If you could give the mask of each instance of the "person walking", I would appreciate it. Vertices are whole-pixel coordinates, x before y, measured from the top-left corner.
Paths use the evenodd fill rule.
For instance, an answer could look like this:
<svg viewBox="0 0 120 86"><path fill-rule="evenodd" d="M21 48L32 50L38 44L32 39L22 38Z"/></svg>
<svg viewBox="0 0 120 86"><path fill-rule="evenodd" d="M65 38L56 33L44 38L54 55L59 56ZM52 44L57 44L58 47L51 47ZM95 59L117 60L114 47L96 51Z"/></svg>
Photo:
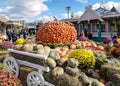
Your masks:
<svg viewBox="0 0 120 86"><path fill-rule="evenodd" d="M15 42L17 39L17 34L15 30L13 30L12 35L12 42Z"/></svg>
<svg viewBox="0 0 120 86"><path fill-rule="evenodd" d="M6 32L7 38L8 36L8 41L11 41L12 37L12 33L10 29L9 28Z"/></svg>
<svg viewBox="0 0 120 86"><path fill-rule="evenodd" d="M90 30L88 33L88 39L92 39L92 32Z"/></svg>
<svg viewBox="0 0 120 86"><path fill-rule="evenodd" d="M26 39L27 37L27 33L26 29L23 33L23 38Z"/></svg>

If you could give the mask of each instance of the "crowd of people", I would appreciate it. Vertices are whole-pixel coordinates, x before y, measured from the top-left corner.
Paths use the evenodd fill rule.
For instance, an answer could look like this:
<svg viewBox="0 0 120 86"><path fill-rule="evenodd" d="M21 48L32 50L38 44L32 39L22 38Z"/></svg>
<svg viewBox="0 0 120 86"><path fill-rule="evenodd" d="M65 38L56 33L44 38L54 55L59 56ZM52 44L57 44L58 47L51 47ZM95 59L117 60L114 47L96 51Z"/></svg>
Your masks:
<svg viewBox="0 0 120 86"><path fill-rule="evenodd" d="M7 37L8 41L10 41L14 42L19 38L23 37L25 39L28 37L26 36L31 36L35 34L34 32L25 30L21 30L17 31L18 30L12 30L8 29L6 32Z"/></svg>

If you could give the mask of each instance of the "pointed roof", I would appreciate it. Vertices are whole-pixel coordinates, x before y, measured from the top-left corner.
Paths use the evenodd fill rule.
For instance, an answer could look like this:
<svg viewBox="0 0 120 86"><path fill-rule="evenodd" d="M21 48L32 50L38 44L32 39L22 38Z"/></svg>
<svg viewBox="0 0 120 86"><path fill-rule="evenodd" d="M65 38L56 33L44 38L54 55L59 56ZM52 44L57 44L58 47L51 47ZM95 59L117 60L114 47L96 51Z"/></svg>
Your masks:
<svg viewBox="0 0 120 86"><path fill-rule="evenodd" d="M120 14L118 10L113 6L109 12L104 14L102 17L102 18L106 18L115 17L120 17Z"/></svg>
<svg viewBox="0 0 120 86"><path fill-rule="evenodd" d="M91 9L93 8L89 5L90 6L87 6L85 11L80 18L78 22L79 23L81 21L87 21L91 20L98 19L102 21L101 16L102 15L98 13L95 11Z"/></svg>
<svg viewBox="0 0 120 86"><path fill-rule="evenodd" d="M97 12L101 14L102 15L109 12L110 11L104 8L100 7L99 8L95 10Z"/></svg>
<svg viewBox="0 0 120 86"><path fill-rule="evenodd" d="M113 6L110 11L112 12L119 13L119 11Z"/></svg>

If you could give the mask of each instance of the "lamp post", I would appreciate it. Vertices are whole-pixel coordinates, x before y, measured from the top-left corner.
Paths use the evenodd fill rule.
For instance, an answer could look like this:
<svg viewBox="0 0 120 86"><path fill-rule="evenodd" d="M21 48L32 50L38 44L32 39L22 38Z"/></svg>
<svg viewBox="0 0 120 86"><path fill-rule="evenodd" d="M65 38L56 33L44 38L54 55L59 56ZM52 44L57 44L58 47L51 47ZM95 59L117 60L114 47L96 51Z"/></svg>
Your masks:
<svg viewBox="0 0 120 86"><path fill-rule="evenodd" d="M71 8L72 7L68 6L66 7L68 18L69 20L69 12Z"/></svg>

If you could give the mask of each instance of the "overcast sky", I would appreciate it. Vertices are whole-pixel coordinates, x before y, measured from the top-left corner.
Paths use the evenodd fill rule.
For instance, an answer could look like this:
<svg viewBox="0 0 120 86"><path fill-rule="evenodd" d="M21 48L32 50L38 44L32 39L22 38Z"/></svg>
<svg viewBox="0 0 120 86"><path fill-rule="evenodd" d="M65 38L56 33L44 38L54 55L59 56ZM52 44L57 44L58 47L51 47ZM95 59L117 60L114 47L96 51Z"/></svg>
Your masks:
<svg viewBox="0 0 120 86"><path fill-rule="evenodd" d="M24 19L28 21L35 21L40 20L44 21L53 20L53 16L56 16L59 20L65 18L67 18L67 10L65 8L68 6L72 7L71 8L69 12L72 13L74 13L75 16L78 17L85 11L85 7L88 5L92 5L93 9L95 9L99 7L102 2L102 0L0 0L0 14L3 15L7 16L11 19ZM104 4L106 9L111 9L114 5L118 10L119 12L120 10L120 0L103 0Z"/></svg>

